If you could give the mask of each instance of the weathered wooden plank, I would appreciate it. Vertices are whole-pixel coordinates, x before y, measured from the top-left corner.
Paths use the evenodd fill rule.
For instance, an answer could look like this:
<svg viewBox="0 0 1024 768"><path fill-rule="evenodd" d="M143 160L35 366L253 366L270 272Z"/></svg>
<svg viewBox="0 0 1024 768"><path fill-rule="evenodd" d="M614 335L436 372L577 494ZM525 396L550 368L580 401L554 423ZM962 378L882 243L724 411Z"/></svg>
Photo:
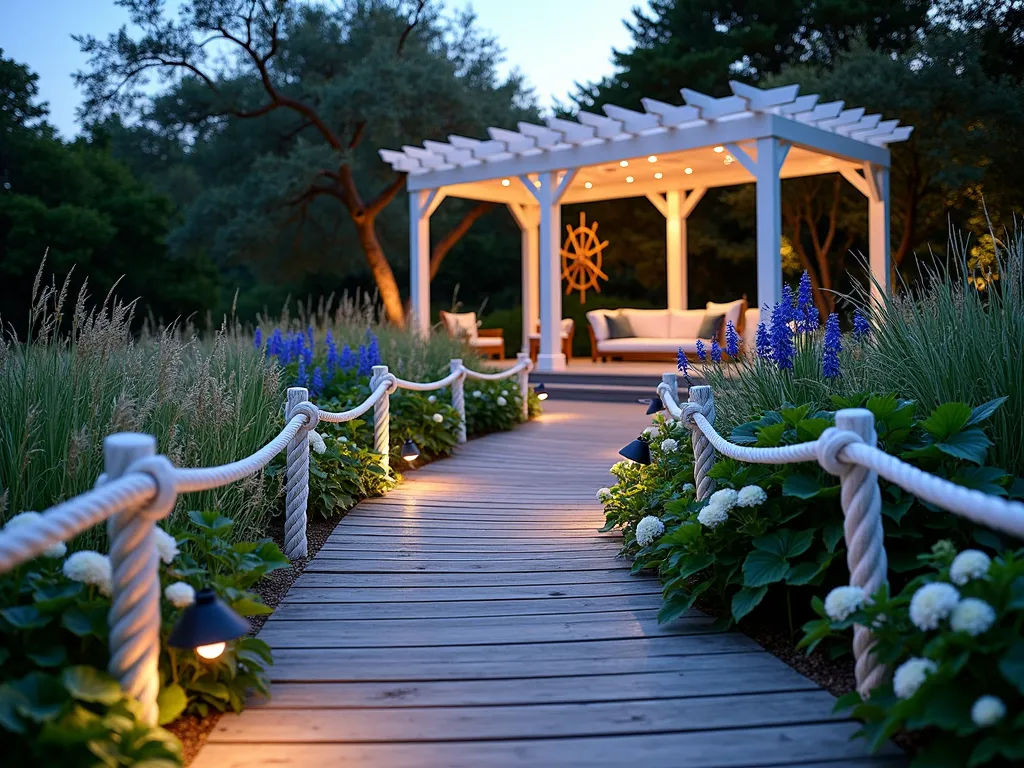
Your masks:
<svg viewBox="0 0 1024 768"><path fill-rule="evenodd" d="M652 768L727 768L799 765L813 761L845 767L863 758L864 744L850 739L859 725L854 723L827 723L719 730L601 737L405 744L208 744L194 764L194 768L255 768L275 766L343 765L347 768L421 768L438 765L447 768L490 768L556 766L560 768L621 768L630 764Z"/></svg>
<svg viewBox="0 0 1024 768"><path fill-rule="evenodd" d="M527 560L466 560L444 561L432 559L353 560L342 557L325 556L317 559L306 568L306 573L444 573L448 574L505 573L553 573L571 571L609 571L622 564L614 557L577 558L568 560L556 559L535 561Z"/></svg>
<svg viewBox="0 0 1024 768"><path fill-rule="evenodd" d="M768 653L758 652L738 658L731 654L708 655L689 658L685 668L669 671L515 679L374 683L275 684L272 699L255 703L267 709L367 707L392 706L400 707L525 705L676 698L805 690L818 690L815 684ZM743 664L743 675L733 674L739 662Z"/></svg>
<svg viewBox="0 0 1024 768"><path fill-rule="evenodd" d="M627 582L633 579L627 570L567 572L552 574L543 573L475 574L349 574L345 573L329 574L305 572L296 580L296 587L322 587L326 586L341 587L410 587L485 586L550 585L554 587L571 584L592 583Z"/></svg>
<svg viewBox="0 0 1024 768"><path fill-rule="evenodd" d="M322 602L342 602L353 603L376 602L420 602L495 601L573 597L595 597L611 595L642 595L661 594L661 586L652 579L635 579L629 581L605 583L589 583L565 585L510 585L431 587L311 587L295 586L288 594L285 603Z"/></svg>

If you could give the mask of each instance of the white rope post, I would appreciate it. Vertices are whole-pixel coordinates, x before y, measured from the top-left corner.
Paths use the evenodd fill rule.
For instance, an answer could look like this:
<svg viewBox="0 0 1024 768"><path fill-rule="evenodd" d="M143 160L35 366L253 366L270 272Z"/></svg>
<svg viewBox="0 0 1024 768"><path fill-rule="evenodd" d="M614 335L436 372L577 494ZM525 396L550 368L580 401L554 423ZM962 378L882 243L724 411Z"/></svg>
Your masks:
<svg viewBox="0 0 1024 768"><path fill-rule="evenodd" d="M714 488L714 480L707 476L714 464L715 457L714 448L709 440L694 424L691 428L691 437L695 461L694 470L696 490L696 500L701 501L707 499L711 494ZM689 402L698 405L707 420L713 425L715 420L715 409L712 388L707 385L696 385L689 388Z"/></svg>
<svg viewBox="0 0 1024 768"><path fill-rule="evenodd" d="M860 587L870 596L887 581L887 560L884 544L881 514L881 499L877 474L857 464L842 462L838 468L841 481L841 502L844 514L844 531L847 548L847 560L851 585ZM886 667L877 661L871 651L874 641L873 633L866 627L858 625L854 627L855 672L858 691L864 696L883 682L887 675ZM867 409L844 409L836 413L836 429L855 433L867 446L876 447L875 416Z"/></svg>
<svg viewBox="0 0 1024 768"><path fill-rule="evenodd" d="M452 402L452 406L456 410L459 420L457 434L457 442L461 444L465 443L467 439L465 403L464 386L465 376L464 373L456 378L451 384ZM455 373L463 370L463 361L460 359L452 359L450 362L450 373Z"/></svg>
<svg viewBox="0 0 1024 768"><path fill-rule="evenodd" d="M678 379L675 373L664 373L662 377L662 382L664 386L668 388L674 401L678 404L679 402Z"/></svg>
<svg viewBox="0 0 1024 768"><path fill-rule="evenodd" d="M136 510L125 510L107 520L112 574L111 608L108 616L110 657L108 672L118 680L125 692L140 701L143 720L152 725L157 725L158 713L160 633L161 626L159 568L159 557L154 533L155 519ZM136 433L116 433L104 439L105 481L116 480L125 474L134 462L156 455L156 440L153 436Z"/></svg>
<svg viewBox="0 0 1024 768"><path fill-rule="evenodd" d="M288 444L286 456L286 509L284 539L284 553L291 560L307 557L307 509L309 490L309 428L300 429ZM308 401L308 390L303 387L289 387L287 393L286 422L296 415L296 407L300 404Z"/></svg>
<svg viewBox="0 0 1024 768"><path fill-rule="evenodd" d="M529 362L530 358L528 353L521 352L517 354L517 364L524 365L519 373L518 378L521 401L523 422L529 420L529 377L530 369Z"/></svg>
<svg viewBox="0 0 1024 768"><path fill-rule="evenodd" d="M377 401L374 406L374 451L381 455L381 465L386 470L390 468L390 427L389 422L390 402L390 395L387 391ZM389 374L388 366L384 365L373 366L370 382L371 394Z"/></svg>

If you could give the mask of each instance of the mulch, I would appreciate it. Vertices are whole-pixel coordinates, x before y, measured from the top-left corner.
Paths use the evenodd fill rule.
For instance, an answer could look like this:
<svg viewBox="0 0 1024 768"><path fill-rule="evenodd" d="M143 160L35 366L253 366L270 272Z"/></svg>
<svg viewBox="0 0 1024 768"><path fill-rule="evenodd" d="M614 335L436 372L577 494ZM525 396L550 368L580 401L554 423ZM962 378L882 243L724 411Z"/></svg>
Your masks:
<svg viewBox="0 0 1024 768"><path fill-rule="evenodd" d="M284 598L291 587L323 545L339 522L340 518L327 519L317 517L307 520L307 537L308 555L293 562L292 567L273 571L258 582L253 589L269 607L275 608ZM189 765L195 758L219 720L221 713L214 712L204 717L193 715L185 715L164 727L182 741L185 766ZM272 521L268 534L282 549L284 544L283 527L283 516ZM249 617L253 635L259 632L269 615Z"/></svg>

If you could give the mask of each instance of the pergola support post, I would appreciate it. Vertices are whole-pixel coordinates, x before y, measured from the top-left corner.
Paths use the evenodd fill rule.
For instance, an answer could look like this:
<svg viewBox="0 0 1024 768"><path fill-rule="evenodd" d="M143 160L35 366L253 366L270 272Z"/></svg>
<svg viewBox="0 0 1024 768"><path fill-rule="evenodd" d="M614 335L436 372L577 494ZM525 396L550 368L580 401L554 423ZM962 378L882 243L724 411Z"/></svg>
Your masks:
<svg viewBox="0 0 1024 768"><path fill-rule="evenodd" d="M880 302L890 291L891 260L890 253L890 199L889 170L887 166L870 163L864 163L863 173L852 167L840 168L840 174L868 199L868 220L869 266L873 280L870 293L873 302Z"/></svg>
<svg viewBox="0 0 1024 768"><path fill-rule="evenodd" d="M430 217L446 196L442 189L409 191L410 292L410 309L409 326L425 337L429 333L430 323Z"/></svg>
<svg viewBox="0 0 1024 768"><path fill-rule="evenodd" d="M539 223L540 345L537 364L538 372L551 372L563 370L568 366L561 345L562 296L561 291L561 200L575 174L574 170L559 172L552 171L539 174L539 185L535 186L530 179L522 176L521 181L539 203Z"/></svg>
<svg viewBox="0 0 1024 768"><path fill-rule="evenodd" d="M667 297L669 309L684 310L688 308L688 264L687 241L687 221L690 214L706 192L706 188L696 188L687 193L683 190L670 190L663 196L649 193L647 197L666 218L666 251Z"/></svg>
<svg viewBox="0 0 1024 768"><path fill-rule="evenodd" d="M539 207L509 203L508 207L521 230L522 308L522 338L521 351L529 354L529 337L538 326L540 321L539 254Z"/></svg>

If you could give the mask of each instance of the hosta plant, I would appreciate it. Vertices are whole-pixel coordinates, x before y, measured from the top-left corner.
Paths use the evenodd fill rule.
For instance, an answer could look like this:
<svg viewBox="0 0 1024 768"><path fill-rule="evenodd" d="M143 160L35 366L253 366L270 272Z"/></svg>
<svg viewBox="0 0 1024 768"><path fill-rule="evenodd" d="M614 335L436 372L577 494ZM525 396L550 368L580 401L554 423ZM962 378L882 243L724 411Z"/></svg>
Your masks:
<svg viewBox="0 0 1024 768"><path fill-rule="evenodd" d="M975 549L957 552L951 542L943 541L924 559L929 568L893 597L885 587L871 597L853 587L841 587L814 605L820 618L807 624L802 645L812 648L824 638L839 633L848 635L853 624L873 627L876 639L874 655L894 671L892 680L872 691L866 700L855 692L842 698L836 708L847 709L865 724L860 732L874 750L898 732L922 732L927 737L913 762L915 768L1019 765L1024 762L1024 549L1006 550L994 557Z"/></svg>

